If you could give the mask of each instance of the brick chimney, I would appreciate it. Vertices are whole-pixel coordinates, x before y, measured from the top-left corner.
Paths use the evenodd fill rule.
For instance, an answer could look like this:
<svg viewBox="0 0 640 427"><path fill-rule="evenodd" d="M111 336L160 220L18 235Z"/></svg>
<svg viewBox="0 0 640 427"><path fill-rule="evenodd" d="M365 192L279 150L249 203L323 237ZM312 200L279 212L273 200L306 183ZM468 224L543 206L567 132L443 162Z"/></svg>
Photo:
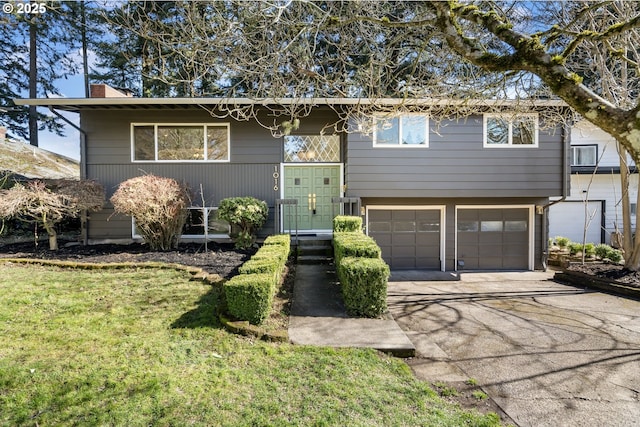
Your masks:
<svg viewBox="0 0 640 427"><path fill-rule="evenodd" d="M121 91L110 86L106 84L90 84L90 98L103 98L126 97L132 97L131 92L127 91L128 92Z"/></svg>

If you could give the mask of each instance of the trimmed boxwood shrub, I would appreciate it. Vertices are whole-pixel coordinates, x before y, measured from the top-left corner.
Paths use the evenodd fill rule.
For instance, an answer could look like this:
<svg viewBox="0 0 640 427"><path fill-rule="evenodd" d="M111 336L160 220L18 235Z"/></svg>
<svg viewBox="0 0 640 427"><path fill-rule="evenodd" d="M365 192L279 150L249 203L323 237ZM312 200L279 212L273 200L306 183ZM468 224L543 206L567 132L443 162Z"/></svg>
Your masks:
<svg viewBox="0 0 640 427"><path fill-rule="evenodd" d="M362 232L362 218L358 216L336 216L333 220L333 232Z"/></svg>
<svg viewBox="0 0 640 427"><path fill-rule="evenodd" d="M333 241L334 249L334 254L336 265L338 265L341 259L348 256L370 258L381 258L381 250L374 240L370 237L358 232L350 232L348 233L334 233Z"/></svg>
<svg viewBox="0 0 640 427"><path fill-rule="evenodd" d="M375 317L379 316L385 312L387 308L386 300L387 294L387 281L390 273L389 268L383 260L378 258L345 257L341 261L339 267L343 298L348 312L351 315L369 317Z"/></svg>
<svg viewBox="0 0 640 427"><path fill-rule="evenodd" d="M239 274L224 284L224 289L228 312L237 319L244 320L257 325L263 322L269 314L278 285L283 273L290 250L290 235L272 236L265 239L265 244L246 262L239 269Z"/></svg>
<svg viewBox="0 0 640 427"><path fill-rule="evenodd" d="M253 260L264 259L276 262L282 265L286 263L289 253L286 247L278 245L270 245L268 246L263 246L250 258Z"/></svg>
<svg viewBox="0 0 640 427"><path fill-rule="evenodd" d="M261 274L241 274L233 277L224 284L227 309L231 315L240 320L246 320L253 324L257 325L263 322L267 317L271 308L274 293L272 289L274 280L273 274L263 273Z"/></svg>
<svg viewBox="0 0 640 427"><path fill-rule="evenodd" d="M268 246L283 246L288 256L290 249L290 235L286 234L281 234L279 235L273 235L269 236L264 240L263 247Z"/></svg>
<svg viewBox="0 0 640 427"><path fill-rule="evenodd" d="M243 265L239 267L239 274L246 274L267 273L273 275L275 279L274 282L277 282L279 280L281 273L281 264L278 260L266 259L259 259L251 258L250 260L246 261Z"/></svg>

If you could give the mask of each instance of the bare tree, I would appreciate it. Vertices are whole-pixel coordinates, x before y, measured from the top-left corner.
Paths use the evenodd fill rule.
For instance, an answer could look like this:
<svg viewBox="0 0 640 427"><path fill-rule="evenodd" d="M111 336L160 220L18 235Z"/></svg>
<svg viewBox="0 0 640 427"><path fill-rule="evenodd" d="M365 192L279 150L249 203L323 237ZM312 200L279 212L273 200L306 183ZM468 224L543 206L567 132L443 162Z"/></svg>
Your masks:
<svg viewBox="0 0 640 427"><path fill-rule="evenodd" d="M58 250L56 224L66 218L78 218L83 211L97 211L101 209L104 203L105 195L103 187L94 181L80 180L56 180L48 182L40 180L29 181L26 185L17 184L7 190L0 190L0 218L9 218L13 217L40 225L44 227L49 237L49 250Z"/></svg>
<svg viewBox="0 0 640 427"><path fill-rule="evenodd" d="M560 98L577 113L613 136L637 164L640 160L640 108L638 104L640 45L640 3L619 1L523 2L518 1L424 2L367 1L347 2L281 1L268 2L171 2L172 14L161 15L143 8L124 6L115 25L135 35L153 57L146 60L144 73L178 92L196 96L245 97L263 99L289 98L266 121L255 106L228 105L225 110L211 110L211 114L241 119L256 118L275 132L290 132L311 109L309 98L351 98L368 100L348 109L336 107L342 130L362 129L360 119L380 110L392 112L410 106L428 111L434 118L453 115L462 116L491 107L486 99L516 99L514 108L528 108L543 96ZM627 240L626 261L628 268L640 269L640 243ZM548 124L563 118L561 111L546 109L541 121Z"/></svg>

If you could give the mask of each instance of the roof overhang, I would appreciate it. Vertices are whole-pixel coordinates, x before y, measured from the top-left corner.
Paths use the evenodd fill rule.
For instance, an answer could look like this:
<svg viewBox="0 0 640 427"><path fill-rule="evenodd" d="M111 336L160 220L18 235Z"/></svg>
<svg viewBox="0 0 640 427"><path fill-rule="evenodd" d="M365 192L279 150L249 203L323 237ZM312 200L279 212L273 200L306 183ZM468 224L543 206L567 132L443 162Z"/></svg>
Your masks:
<svg viewBox="0 0 640 427"><path fill-rule="evenodd" d="M374 99L366 98L267 98L263 99L241 98L146 98L124 97L111 97L109 98L47 98L15 99L14 104L23 106L49 107L58 110L74 112L79 112L85 110L103 110L168 109L223 108L227 109L233 106L258 106L271 107L284 106L331 107L335 108L344 107L396 107L400 106L413 107L468 107L482 108L495 107L512 108L525 105L530 108L561 107L568 107L562 100L536 99L508 100L452 100L424 98L403 99L395 98Z"/></svg>

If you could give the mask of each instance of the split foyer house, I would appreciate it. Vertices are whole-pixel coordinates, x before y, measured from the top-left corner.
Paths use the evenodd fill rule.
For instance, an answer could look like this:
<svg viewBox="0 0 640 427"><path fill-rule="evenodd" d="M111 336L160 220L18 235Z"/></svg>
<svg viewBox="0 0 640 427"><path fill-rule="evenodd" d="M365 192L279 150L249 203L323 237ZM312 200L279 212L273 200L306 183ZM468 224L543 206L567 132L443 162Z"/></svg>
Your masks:
<svg viewBox="0 0 640 427"><path fill-rule="evenodd" d="M423 101L404 102L401 113L378 115L368 131L352 126L350 132L340 132L334 124L343 120L338 112L368 104L366 99L320 99L294 100L305 103L308 113L288 135L275 135L256 120L233 119L233 115L215 114L224 106L250 106L265 123L273 123L272 112L289 101L199 98L135 98L122 96L109 98L16 100L18 104L48 107L54 111L72 111L80 114L82 176L103 183L109 198L122 181L146 173L175 178L199 193L201 188L206 210L202 209L201 196L195 196L192 220L185 231L187 238L204 237L203 211L212 236L227 235L228 226L216 218L216 208L222 198L251 195L268 202L271 217L261 233L286 232L307 234L331 232L333 216L341 212L363 216L366 232L381 246L384 260L394 269L479 270L529 270L542 268L548 235L546 213L550 198L566 196L569 183L569 136L562 126L544 127L538 122L545 101L526 113L510 114L508 101L501 104L505 113L483 113L483 109L465 118L434 120L420 106ZM88 240L131 239L137 236L131 218L115 215L108 204L103 211L91 214L86 231ZM387 100L389 106L403 101Z"/></svg>

